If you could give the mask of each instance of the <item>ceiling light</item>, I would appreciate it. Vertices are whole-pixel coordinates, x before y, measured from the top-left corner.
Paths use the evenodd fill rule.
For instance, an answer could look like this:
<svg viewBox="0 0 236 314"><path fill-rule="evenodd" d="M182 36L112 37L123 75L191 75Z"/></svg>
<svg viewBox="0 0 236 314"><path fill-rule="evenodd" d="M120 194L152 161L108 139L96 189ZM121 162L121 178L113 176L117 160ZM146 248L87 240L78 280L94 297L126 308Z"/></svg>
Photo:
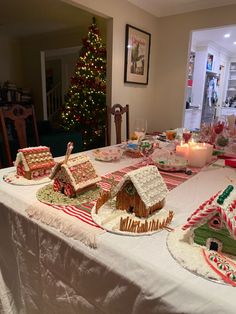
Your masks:
<svg viewBox="0 0 236 314"><path fill-rule="evenodd" d="M229 38L230 36L229 32L228 34L227 32L224 36L225 38Z"/></svg>
<svg viewBox="0 0 236 314"><path fill-rule="evenodd" d="M236 45L236 41L232 43L234 44L235 45Z"/></svg>

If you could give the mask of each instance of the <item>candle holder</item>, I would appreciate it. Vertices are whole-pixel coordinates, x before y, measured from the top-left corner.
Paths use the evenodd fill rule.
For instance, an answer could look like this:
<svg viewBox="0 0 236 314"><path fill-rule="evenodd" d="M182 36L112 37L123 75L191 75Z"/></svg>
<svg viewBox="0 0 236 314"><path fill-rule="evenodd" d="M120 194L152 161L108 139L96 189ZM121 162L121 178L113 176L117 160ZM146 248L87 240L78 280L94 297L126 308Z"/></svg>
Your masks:
<svg viewBox="0 0 236 314"><path fill-rule="evenodd" d="M196 143L198 144L189 146L188 163L189 166L194 167L200 167L198 168L205 166L205 165L207 161L207 148L202 146L203 145Z"/></svg>
<svg viewBox="0 0 236 314"><path fill-rule="evenodd" d="M176 155L182 157L186 159L188 159L189 146L188 143L184 143L181 141L179 145L176 145Z"/></svg>
<svg viewBox="0 0 236 314"><path fill-rule="evenodd" d="M175 139L176 135L176 131L174 130L166 130L166 138L171 141L173 141Z"/></svg>

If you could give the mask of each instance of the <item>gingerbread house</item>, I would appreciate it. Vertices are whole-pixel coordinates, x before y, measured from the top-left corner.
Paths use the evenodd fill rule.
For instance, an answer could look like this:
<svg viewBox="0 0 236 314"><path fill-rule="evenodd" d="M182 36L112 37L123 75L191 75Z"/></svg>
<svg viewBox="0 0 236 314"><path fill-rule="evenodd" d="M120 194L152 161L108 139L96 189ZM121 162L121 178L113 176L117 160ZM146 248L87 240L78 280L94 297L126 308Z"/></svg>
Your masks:
<svg viewBox="0 0 236 314"><path fill-rule="evenodd" d="M168 191L165 183L156 166L149 165L151 166L145 166L127 173L116 187L113 193L116 198L116 208L121 210L125 210L128 212L132 212L138 217L143 217L145 218L149 216L154 212L162 208Z"/></svg>
<svg viewBox="0 0 236 314"><path fill-rule="evenodd" d="M50 177L50 178L54 180L53 187L54 191L59 192L59 191L65 194L66 196L73 197L83 192L89 188L96 187L96 183L100 181L100 178L97 173L88 156L80 156L72 158L65 161L57 163L54 168Z"/></svg>
<svg viewBox="0 0 236 314"><path fill-rule="evenodd" d="M37 147L31 147L27 148L19 149L17 154L15 163L17 175L18 175L30 180L33 179L38 179L44 177L49 176L52 168L55 164L54 160L50 151L50 148L45 146L39 146Z"/></svg>
<svg viewBox="0 0 236 314"><path fill-rule="evenodd" d="M192 214L188 219L187 223L181 228L184 230L188 230L191 232L193 241L198 244L206 247L210 250L221 251L229 254L236 255L236 188L230 184L224 191L218 193L202 204Z"/></svg>

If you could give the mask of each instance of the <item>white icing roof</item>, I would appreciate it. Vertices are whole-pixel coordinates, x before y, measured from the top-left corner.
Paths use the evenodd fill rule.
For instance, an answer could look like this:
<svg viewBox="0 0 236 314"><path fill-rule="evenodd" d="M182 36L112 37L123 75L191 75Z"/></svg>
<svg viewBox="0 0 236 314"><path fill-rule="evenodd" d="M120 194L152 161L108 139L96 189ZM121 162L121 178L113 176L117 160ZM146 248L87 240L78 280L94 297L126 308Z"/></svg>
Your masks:
<svg viewBox="0 0 236 314"><path fill-rule="evenodd" d="M124 175L123 179L120 182L116 187L114 192L115 196L127 180L131 180L139 195L142 200L147 208L148 208L163 200L166 196L168 192L167 186L166 185L156 166L149 165L141 168L131 171Z"/></svg>

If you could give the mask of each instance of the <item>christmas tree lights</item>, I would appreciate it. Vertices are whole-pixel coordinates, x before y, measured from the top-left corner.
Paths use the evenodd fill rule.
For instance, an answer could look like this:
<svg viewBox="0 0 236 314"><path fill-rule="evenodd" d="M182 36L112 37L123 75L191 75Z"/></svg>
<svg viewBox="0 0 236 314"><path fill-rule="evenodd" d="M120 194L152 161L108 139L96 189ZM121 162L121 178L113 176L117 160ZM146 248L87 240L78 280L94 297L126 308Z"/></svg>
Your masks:
<svg viewBox="0 0 236 314"><path fill-rule="evenodd" d="M61 111L61 125L67 130L77 130L82 133L83 143L83 148L86 149L104 146L105 140L106 110L106 50L99 33L99 30L93 17L93 22L89 28L87 37L83 39L83 44L78 61L77 61L74 74L71 78L71 84L65 98L65 102Z"/></svg>

